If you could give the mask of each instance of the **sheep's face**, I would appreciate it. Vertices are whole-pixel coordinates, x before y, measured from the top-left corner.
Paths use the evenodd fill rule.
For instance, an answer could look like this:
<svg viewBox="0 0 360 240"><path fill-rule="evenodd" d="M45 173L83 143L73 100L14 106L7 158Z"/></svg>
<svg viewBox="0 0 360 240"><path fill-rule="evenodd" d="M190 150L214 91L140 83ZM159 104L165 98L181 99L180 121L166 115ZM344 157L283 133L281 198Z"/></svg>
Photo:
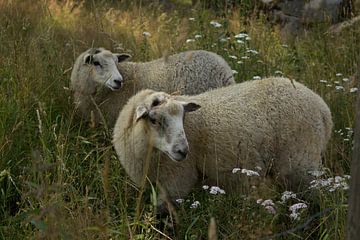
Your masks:
<svg viewBox="0 0 360 240"><path fill-rule="evenodd" d="M117 63L118 63L127 59L131 56L130 55L124 54L114 54L109 51L102 48L97 49L91 49L88 53L84 55L84 64L90 67L91 79L96 83L107 87L114 91L119 90L124 82L123 78L117 68Z"/></svg>
<svg viewBox="0 0 360 240"><path fill-rule="evenodd" d="M179 161L186 159L189 149L183 125L184 116L185 112L194 111L200 107L199 105L193 102L183 102L173 99L170 95L163 93L155 93L146 98L145 104L143 104L137 107L136 112L136 121L143 119L148 126L149 132L149 138L153 146L169 156L172 160Z"/></svg>

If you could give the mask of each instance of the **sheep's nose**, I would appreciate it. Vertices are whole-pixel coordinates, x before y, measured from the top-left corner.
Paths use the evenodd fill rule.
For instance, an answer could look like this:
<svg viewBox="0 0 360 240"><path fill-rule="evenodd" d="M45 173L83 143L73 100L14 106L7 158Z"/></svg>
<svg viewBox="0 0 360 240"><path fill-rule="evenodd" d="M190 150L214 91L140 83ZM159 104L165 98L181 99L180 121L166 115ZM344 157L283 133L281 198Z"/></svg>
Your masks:
<svg viewBox="0 0 360 240"><path fill-rule="evenodd" d="M181 157L186 158L186 157L188 153L188 147L186 146L184 147L176 147L174 148L174 152L180 155Z"/></svg>
<svg viewBox="0 0 360 240"><path fill-rule="evenodd" d="M123 82L123 80L121 79L114 79L114 83L116 84L116 88L118 89L122 86Z"/></svg>

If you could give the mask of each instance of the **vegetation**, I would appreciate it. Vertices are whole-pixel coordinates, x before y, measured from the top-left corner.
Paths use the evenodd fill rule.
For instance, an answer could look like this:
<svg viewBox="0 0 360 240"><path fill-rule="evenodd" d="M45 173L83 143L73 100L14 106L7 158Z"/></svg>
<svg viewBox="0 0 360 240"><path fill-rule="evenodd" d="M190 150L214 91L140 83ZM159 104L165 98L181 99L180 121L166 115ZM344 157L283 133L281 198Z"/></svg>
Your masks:
<svg viewBox="0 0 360 240"><path fill-rule="evenodd" d="M191 1L179 1L170 9L165 10L160 3L136 1L54 1L6 0L0 2L0 216L0 239L165 239L178 237L178 239L206 239L211 218L215 218L217 235L221 239L265 239L272 236L276 239L344 239L347 204L347 185L352 144L352 133L356 92L355 76L358 64L360 31L359 26L354 26L335 36L325 33L330 24L324 23L314 26L303 35L290 39L282 39L279 26L272 26L261 13L255 15L247 14L255 7L250 1L243 1L220 14L199 3L196 8L190 10ZM132 53L134 61L146 61L169 54L190 49L206 49L222 55L230 64L238 82L277 75L289 77L301 82L322 96L331 108L335 125L333 136L324 157L325 173L311 190L293 195L285 202L283 191L271 185L266 186L267 191L255 196L242 194L212 194L200 185L177 209L176 233L156 218L153 202L155 192L151 189L143 194L130 181L121 167L111 144L111 130L104 128L94 129L74 116L71 92L68 88L71 69L76 57L91 46L101 46L116 52Z"/></svg>

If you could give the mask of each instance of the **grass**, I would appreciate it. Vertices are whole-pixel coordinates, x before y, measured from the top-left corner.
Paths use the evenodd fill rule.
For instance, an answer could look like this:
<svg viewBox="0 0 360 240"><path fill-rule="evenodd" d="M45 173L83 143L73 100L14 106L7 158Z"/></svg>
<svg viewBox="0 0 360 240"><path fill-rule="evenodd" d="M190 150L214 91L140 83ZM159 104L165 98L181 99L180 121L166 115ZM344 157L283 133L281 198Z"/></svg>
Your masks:
<svg viewBox="0 0 360 240"><path fill-rule="evenodd" d="M348 174L351 153L355 98L357 94L349 92L357 83L351 78L356 74L360 50L359 37L359 28L355 26L334 37L324 32L329 24L316 25L302 37L286 40L282 39L279 28L269 24L261 13L251 17L245 17L247 11L253 9L250 1L243 1L243 5L233 8L224 14L205 9L200 3L195 10L189 10L190 1L178 1L179 7L168 11L163 11L159 5L138 1L104 2L87 1L83 4L71 1L6 1L0 3L0 125L0 239L166 239L174 236L171 230L160 227L150 200L154 198L154 191L146 191L140 199L139 191L126 176L111 145L111 131L104 128L94 129L74 116L71 92L68 90L71 68L77 56L91 46L102 46L116 52L132 53L134 62L158 58L164 55L191 49L206 49L222 55L236 72L235 77L238 82L274 75L283 75L300 81L322 96L331 108L335 125L333 136L324 158L324 164L328 168L327 177ZM184 201L177 210L179 219L177 235L179 239L206 239L211 218L215 218L217 234L220 239L260 239L306 224L306 228L275 238L282 239L344 239L347 202L347 191L340 188L330 192L326 186L315 191L314 199L310 193L303 193L285 203L280 203L281 191L270 185L262 198L274 200L275 214L268 213L263 205L256 203L256 198L237 194L212 195L199 186ZM301 211L300 220L290 220L289 206L298 202L305 202L309 207ZM310 218L323 210L327 212L306 223ZM199 208L189 208L194 201L200 201ZM210 21L217 21L222 27L211 26ZM249 38L236 36L240 33L246 33ZM149 32L151 36L145 36L142 32ZM335 86L344 86L337 91Z"/></svg>

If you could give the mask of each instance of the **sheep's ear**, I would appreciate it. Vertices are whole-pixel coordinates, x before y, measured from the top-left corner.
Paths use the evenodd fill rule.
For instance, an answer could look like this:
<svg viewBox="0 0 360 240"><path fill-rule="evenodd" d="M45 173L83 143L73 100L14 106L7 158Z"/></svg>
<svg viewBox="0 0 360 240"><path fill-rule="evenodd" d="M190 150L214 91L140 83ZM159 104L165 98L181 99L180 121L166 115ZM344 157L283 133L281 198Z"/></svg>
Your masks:
<svg viewBox="0 0 360 240"><path fill-rule="evenodd" d="M148 114L148 110L145 106L141 105L142 106L138 106L136 109L136 115L135 119L136 123L139 119L146 117Z"/></svg>
<svg viewBox="0 0 360 240"><path fill-rule="evenodd" d="M93 55L91 54L86 54L84 57L84 62L87 64L91 64L93 61Z"/></svg>
<svg viewBox="0 0 360 240"><path fill-rule="evenodd" d="M186 112L190 112L198 110L201 106L198 104L194 102L185 102L187 103L183 103L184 111Z"/></svg>
<svg viewBox="0 0 360 240"><path fill-rule="evenodd" d="M116 57L119 63L129 59L130 57L131 59L131 55L124 53L120 54L114 54Z"/></svg>

